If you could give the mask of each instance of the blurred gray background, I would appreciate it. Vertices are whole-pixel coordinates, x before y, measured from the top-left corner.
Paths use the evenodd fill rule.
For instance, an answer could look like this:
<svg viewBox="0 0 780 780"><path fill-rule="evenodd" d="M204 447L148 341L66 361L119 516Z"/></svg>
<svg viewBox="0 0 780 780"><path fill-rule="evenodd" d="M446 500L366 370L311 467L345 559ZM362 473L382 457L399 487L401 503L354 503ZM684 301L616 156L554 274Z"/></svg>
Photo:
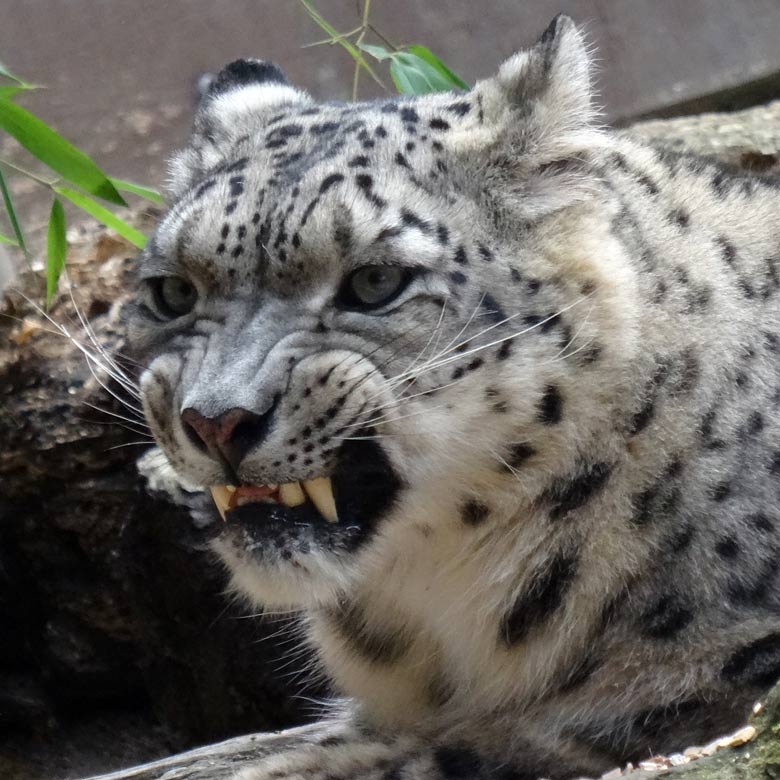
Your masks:
<svg viewBox="0 0 780 780"><path fill-rule="evenodd" d="M301 47L324 36L294 0L3 0L0 28L0 61L27 79L50 87L21 101L96 159L111 174L154 185L163 184L165 157L185 139L190 120L198 76L240 56L255 56L279 62L294 82L307 87L316 97L349 98L352 62L339 46ZM625 122L633 118L744 106L780 95L780 4L779 0L441 0L374 0L370 19L393 43L425 43L468 82L487 76L510 54L533 41L556 13L564 11L585 25L598 52L600 95L610 121ZM356 27L356 0L315 0L319 10L342 31ZM16 179L17 192L27 210L36 204L33 184ZM379 90L364 77L362 95L373 95ZM45 219L48 203L43 197L41 221Z"/></svg>

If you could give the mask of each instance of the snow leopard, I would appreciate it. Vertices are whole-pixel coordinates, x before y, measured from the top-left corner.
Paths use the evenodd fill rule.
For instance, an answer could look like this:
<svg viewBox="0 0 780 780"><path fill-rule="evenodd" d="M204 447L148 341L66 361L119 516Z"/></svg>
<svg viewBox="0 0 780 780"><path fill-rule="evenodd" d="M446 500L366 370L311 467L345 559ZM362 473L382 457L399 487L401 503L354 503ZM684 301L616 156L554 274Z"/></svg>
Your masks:
<svg viewBox="0 0 780 780"><path fill-rule="evenodd" d="M236 592L261 610L299 612L302 635L337 694L327 736L307 739L240 771L242 780L273 778L411 780L566 778L597 775L615 766L702 743L744 723L757 699L780 675L780 180L731 170L707 158L655 148L604 125L594 96L592 52L580 27L559 15L538 40L467 91L322 103L290 84L278 65L260 60L235 60L212 79L196 112L191 141L170 163L171 204L140 258L129 336L143 362L142 403L156 441L181 479L213 495L220 531L213 543Z"/></svg>

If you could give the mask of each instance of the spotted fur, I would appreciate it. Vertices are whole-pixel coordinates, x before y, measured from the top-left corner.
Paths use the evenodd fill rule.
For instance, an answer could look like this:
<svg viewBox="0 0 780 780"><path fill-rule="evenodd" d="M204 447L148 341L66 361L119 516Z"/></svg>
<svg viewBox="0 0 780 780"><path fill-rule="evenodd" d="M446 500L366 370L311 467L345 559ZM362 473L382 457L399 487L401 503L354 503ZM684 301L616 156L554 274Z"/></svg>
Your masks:
<svg viewBox="0 0 780 780"><path fill-rule="evenodd" d="M309 744L258 764L243 778L554 778L600 773L615 764L709 739L744 720L754 700L780 675L779 493L780 461L780 181L728 171L715 162L656 149L600 127L592 106L589 54L575 25L559 16L539 41L468 92L350 104L316 103L268 63L241 61L223 71L204 98L190 144L171 165L172 206L143 255L133 338L149 362L142 379L144 408L158 443L181 476L203 487L235 479L264 485L350 471L352 489L370 491L366 520L348 524L230 523L215 544L238 592L265 608L299 608L308 638L335 687L353 703L335 742ZM213 419L239 408L264 421L243 431L244 456L233 472L193 443L180 414L188 408ZM367 313L342 306L338 293L349 273L366 264L402 266L412 281L387 305ZM167 320L154 308L151 279L179 275L194 284L199 298L192 312ZM365 471L369 456L382 464L381 474Z"/></svg>

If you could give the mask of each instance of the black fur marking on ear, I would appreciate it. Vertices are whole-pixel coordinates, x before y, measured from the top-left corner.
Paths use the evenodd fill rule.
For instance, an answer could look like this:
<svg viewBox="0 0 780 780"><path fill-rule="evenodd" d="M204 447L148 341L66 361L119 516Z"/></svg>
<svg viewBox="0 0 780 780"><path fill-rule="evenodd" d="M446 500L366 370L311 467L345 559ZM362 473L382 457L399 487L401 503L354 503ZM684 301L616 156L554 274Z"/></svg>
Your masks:
<svg viewBox="0 0 780 780"><path fill-rule="evenodd" d="M544 48L544 71L548 72L555 57L560 40L562 30L567 26L573 25L571 18L564 14L558 14L550 23L537 41L537 45Z"/></svg>
<svg viewBox="0 0 780 780"><path fill-rule="evenodd" d="M254 59L239 59L230 63L223 68L209 86L205 97L211 98L243 86L252 84L273 83L289 85L289 81L283 71L275 63Z"/></svg>

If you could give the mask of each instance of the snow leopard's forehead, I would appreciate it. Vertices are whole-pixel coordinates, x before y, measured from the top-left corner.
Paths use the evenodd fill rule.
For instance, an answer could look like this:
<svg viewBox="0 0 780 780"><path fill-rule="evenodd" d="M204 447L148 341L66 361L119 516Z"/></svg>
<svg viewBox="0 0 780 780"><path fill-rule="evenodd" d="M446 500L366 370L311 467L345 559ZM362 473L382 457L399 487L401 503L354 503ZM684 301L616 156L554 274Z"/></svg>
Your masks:
<svg viewBox="0 0 780 780"><path fill-rule="evenodd" d="M467 231L474 218L457 196L469 184L460 171L452 171L450 138L482 121L480 102L472 96L450 94L364 104L291 105L275 110L234 140L223 160L199 177L182 196L159 229L152 251L161 256L179 255L200 266L200 272L215 277L208 282L269 283L283 287L327 271L336 259L348 267L368 262L397 262L399 255L414 255L414 264L433 263L458 231L459 220ZM459 279L459 264L453 261L452 273Z"/></svg>

